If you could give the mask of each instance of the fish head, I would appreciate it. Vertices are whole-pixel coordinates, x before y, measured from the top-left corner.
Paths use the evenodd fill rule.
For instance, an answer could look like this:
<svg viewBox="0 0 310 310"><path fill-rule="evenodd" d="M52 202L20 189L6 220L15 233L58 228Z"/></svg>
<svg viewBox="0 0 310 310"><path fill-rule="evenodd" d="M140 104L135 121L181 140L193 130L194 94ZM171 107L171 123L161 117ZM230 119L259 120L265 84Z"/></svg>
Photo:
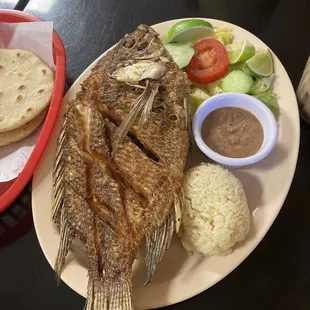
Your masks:
<svg viewBox="0 0 310 310"><path fill-rule="evenodd" d="M131 59L133 60L148 59L152 59L157 58L161 56L164 50L163 44L162 43L157 32L149 26L141 24L137 28L134 32L125 36L120 42L124 50L129 54Z"/></svg>
<svg viewBox="0 0 310 310"><path fill-rule="evenodd" d="M126 55L126 61L118 63L117 67L111 72L110 76L121 82L132 83L138 83L138 82L146 79L157 80L164 76L168 70L166 63L168 58L162 56L165 50L162 42L159 36L159 34L150 27L142 24L132 33L127 35L119 42L119 46L124 54Z"/></svg>

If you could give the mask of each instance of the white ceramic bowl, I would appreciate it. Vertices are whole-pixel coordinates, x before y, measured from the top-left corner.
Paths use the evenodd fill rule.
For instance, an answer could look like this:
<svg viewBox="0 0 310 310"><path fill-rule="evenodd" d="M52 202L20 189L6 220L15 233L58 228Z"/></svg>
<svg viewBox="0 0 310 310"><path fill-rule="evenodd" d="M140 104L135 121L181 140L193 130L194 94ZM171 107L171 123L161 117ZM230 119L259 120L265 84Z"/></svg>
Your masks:
<svg viewBox="0 0 310 310"><path fill-rule="evenodd" d="M193 132L195 140L199 148L206 156L224 166L237 168L253 164L258 162L265 158L270 153L274 147L277 139L278 129L276 120L273 114L268 107L255 97L239 93L225 93L216 95L206 100L200 105L195 114L193 122ZM231 158L218 154L206 145L201 136L201 125L208 114L215 110L224 107L238 107L246 110L255 115L263 127L264 135L264 139L260 150L254 155L244 158Z"/></svg>

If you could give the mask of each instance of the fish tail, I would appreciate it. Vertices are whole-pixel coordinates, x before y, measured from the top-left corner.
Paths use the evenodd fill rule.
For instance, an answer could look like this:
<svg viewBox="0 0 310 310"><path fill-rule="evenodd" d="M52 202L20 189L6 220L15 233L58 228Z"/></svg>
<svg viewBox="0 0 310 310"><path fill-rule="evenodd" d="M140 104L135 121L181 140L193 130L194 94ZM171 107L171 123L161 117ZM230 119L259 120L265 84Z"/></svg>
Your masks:
<svg viewBox="0 0 310 310"><path fill-rule="evenodd" d="M90 278L88 285L87 296L87 300L85 305L84 310L120 310L118 309L127 310L132 310L134 309L132 301L132 292L131 283L124 279L120 279L115 281L104 282L104 280L91 280Z"/></svg>
<svg viewBox="0 0 310 310"><path fill-rule="evenodd" d="M61 213L60 226L60 243L54 269L55 270L57 282L59 283L62 270L65 263L65 259L69 251L72 242L75 236L74 232L67 223L66 220L64 213L64 208Z"/></svg>
<svg viewBox="0 0 310 310"><path fill-rule="evenodd" d="M175 225L175 211L173 208L166 221L162 227L156 230L148 236L146 238L146 242L147 254L146 258L147 272L147 278L144 284L145 285L149 284L151 281L157 265L161 262L162 259L165 252L170 246L171 241Z"/></svg>

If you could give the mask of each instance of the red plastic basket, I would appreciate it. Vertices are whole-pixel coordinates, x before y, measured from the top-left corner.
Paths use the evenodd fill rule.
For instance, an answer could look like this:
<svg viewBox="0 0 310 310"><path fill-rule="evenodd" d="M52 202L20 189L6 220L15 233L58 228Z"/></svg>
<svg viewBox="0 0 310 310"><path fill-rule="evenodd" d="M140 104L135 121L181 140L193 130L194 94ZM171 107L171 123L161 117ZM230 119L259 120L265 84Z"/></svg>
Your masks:
<svg viewBox="0 0 310 310"><path fill-rule="evenodd" d="M56 67L55 74L55 82L50 105L49 110L40 135L33 151L30 157L22 171L16 179L5 183L0 183L0 212L4 211L18 196L26 185L32 176L46 147L55 125L58 113L61 105L65 82L65 75L66 59L65 50L61 39L54 29L53 36L53 54ZM0 22L7 22L11 23L24 22L38 22L43 21L39 18L34 16L20 11L10 10L0 10Z"/></svg>

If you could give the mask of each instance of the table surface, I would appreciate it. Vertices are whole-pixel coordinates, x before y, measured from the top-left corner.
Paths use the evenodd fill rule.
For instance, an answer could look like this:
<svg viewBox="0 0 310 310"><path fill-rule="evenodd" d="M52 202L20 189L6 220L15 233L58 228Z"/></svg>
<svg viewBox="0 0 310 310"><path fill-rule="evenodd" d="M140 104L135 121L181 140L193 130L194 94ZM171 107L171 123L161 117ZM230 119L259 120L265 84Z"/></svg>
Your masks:
<svg viewBox="0 0 310 310"><path fill-rule="evenodd" d="M194 16L214 18L228 21L243 27L261 38L277 55L286 68L295 88L297 87L310 51L310 0L304 0L209 0L170 0L160 1L142 0L138 1L124 0L115 1L111 0L32 0L28 1L0 0L0 8L19 8L45 19L54 21L56 30L62 38L67 52L67 82L69 86L91 62L126 33L131 31L140 23L152 24L171 19ZM294 180L284 205L276 221L264 239L254 251L236 270L215 286L195 297L182 303L168 307L166 309L239 309L290 309L295 310L310 309L310 210L308 202L308 195L310 180L310 126L301 121L301 139L299 159ZM54 274L47 262L40 248L33 229L12 244L0 249L0 308L6 310L44 310L83 309L84 299L62 283L60 287L56 286ZM27 190L20 199L28 202Z"/></svg>

